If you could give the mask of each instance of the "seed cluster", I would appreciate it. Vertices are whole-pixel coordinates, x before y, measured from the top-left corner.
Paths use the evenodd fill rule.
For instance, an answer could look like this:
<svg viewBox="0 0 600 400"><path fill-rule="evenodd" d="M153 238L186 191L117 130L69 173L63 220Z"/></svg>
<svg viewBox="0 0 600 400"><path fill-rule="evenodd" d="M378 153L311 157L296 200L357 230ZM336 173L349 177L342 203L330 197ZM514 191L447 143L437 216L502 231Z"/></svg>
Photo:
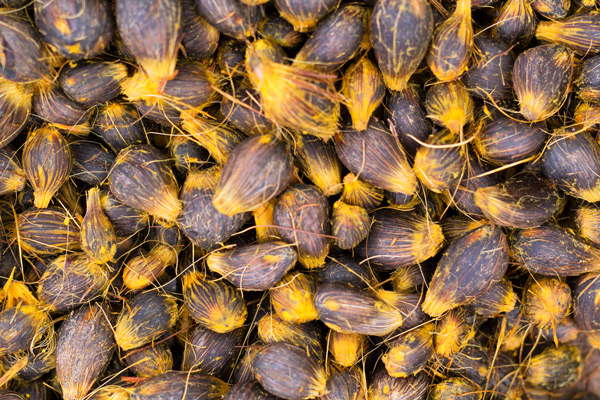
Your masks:
<svg viewBox="0 0 600 400"><path fill-rule="evenodd" d="M0 0L0 400L303 400L521 400L600 400L600 208L600 1L589 0Z"/></svg>

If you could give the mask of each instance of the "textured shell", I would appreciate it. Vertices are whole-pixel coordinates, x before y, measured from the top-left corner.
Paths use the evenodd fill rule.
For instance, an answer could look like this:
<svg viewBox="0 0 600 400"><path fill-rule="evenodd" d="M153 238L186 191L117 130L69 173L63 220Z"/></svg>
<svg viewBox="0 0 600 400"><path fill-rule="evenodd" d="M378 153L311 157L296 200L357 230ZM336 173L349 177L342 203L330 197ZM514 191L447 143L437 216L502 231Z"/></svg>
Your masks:
<svg viewBox="0 0 600 400"><path fill-rule="evenodd" d="M547 18L553 20L558 20L564 18L569 12L571 5L571 0L533 0L531 4L535 11Z"/></svg>
<svg viewBox="0 0 600 400"><path fill-rule="evenodd" d="M0 399L5 400L24 400L24 397L19 393L14 391L4 390L0 390Z"/></svg>
<svg viewBox="0 0 600 400"><path fill-rule="evenodd" d="M88 133L90 129L88 121L92 110L68 97L58 85L48 86L40 85L40 89L33 99L33 109L39 117L48 122L69 133L84 135Z"/></svg>
<svg viewBox="0 0 600 400"><path fill-rule="evenodd" d="M334 75L315 72L298 65L285 65L283 50L275 44L264 39L253 42L246 50L245 64L250 80L256 90L260 93L261 103L267 117L278 124L298 131L304 134L310 134L328 140L337 132L340 109L340 98L334 86Z"/></svg>
<svg viewBox="0 0 600 400"><path fill-rule="evenodd" d="M572 298L570 286L559 279L548 277L542 277L534 280L530 280L524 290L523 300L522 305L524 318L540 328L545 329L556 327L560 323L570 310Z"/></svg>
<svg viewBox="0 0 600 400"><path fill-rule="evenodd" d="M451 360L443 360L442 362L446 367L449 375L457 376L460 378L465 378L482 388L487 383L491 360L486 348L484 348L477 340L473 340L459 352L453 355Z"/></svg>
<svg viewBox="0 0 600 400"><path fill-rule="evenodd" d="M513 67L513 88L520 105L521 114L528 120L533 121L544 120L558 111L565 99L572 75L573 66L572 55L568 49L561 45L542 45L527 50L518 56Z"/></svg>
<svg viewBox="0 0 600 400"><path fill-rule="evenodd" d="M467 320L467 314L463 308L454 308L442 316L436 323L436 330L434 338L435 351L437 355L445 358L449 358L463 349L474 336L474 330Z"/></svg>
<svg viewBox="0 0 600 400"><path fill-rule="evenodd" d="M364 399L366 390L362 377L362 371L358 368L351 368L347 369L337 368L332 368L332 371L327 382L327 393L320 398L323 400L360 400Z"/></svg>
<svg viewBox="0 0 600 400"><path fill-rule="evenodd" d="M194 141L208 151L213 159L220 165L225 164L229 156L232 152L246 137L240 132L222 123L198 117L191 118L182 113L182 128L190 135L190 139Z"/></svg>
<svg viewBox="0 0 600 400"><path fill-rule="evenodd" d="M387 344L389 348L382 358L383 362L389 375L393 377L409 377L419 372L434 353L433 338L433 333L434 323L429 323L421 327L407 332Z"/></svg>
<svg viewBox="0 0 600 400"><path fill-rule="evenodd" d="M315 30L296 55L294 63L299 66L325 71L332 71L353 57L358 50L364 34L362 21L366 13L366 8L356 5L347 5L333 11L318 24Z"/></svg>
<svg viewBox="0 0 600 400"><path fill-rule="evenodd" d="M138 72L123 82L121 86L124 94L137 108L143 116L164 126L168 127L182 123L182 113L191 114L195 111L200 110L206 105L213 95L212 85L215 78L202 62L181 60L176 64L177 75L163 84L156 84L142 72Z"/></svg>
<svg viewBox="0 0 600 400"><path fill-rule="evenodd" d="M600 56L595 56L590 58L589 58L583 63L579 72L577 78L574 82L578 96L583 100L593 102L600 101Z"/></svg>
<svg viewBox="0 0 600 400"><path fill-rule="evenodd" d="M111 359L115 344L110 323L107 319L109 310L99 304L93 304L89 306L84 306L74 312L64 321L59 330L55 352L56 374L62 389L62 394L65 400L78 400L83 398L100 378Z"/></svg>
<svg viewBox="0 0 600 400"><path fill-rule="evenodd" d="M364 355L363 351L368 348L367 337L364 335L352 333L346 333L338 332L332 329L329 334L328 341L329 351L333 357L334 361L342 367L351 367L357 364L361 360Z"/></svg>
<svg viewBox="0 0 600 400"><path fill-rule="evenodd" d="M134 0L119 0L115 7L117 25L121 39L129 53L133 55L147 76L158 83L163 83L174 76L177 54L182 37L181 32L181 2L177 0L153 0L141 2Z"/></svg>
<svg viewBox="0 0 600 400"><path fill-rule="evenodd" d="M600 244L600 211L595 205L585 204L578 207L575 211L575 216L574 221L577 228L577 231L580 236L596 244Z"/></svg>
<svg viewBox="0 0 600 400"><path fill-rule="evenodd" d="M295 163L305 176L313 182L321 191L326 196L332 196L342 191L341 164L335 152L335 148L331 142L327 143L321 139L310 135L301 135L299 134L295 136L296 140L295 147Z"/></svg>
<svg viewBox="0 0 600 400"><path fill-rule="evenodd" d="M470 59L473 46L473 30L471 18L471 0L457 0L454 13L438 26L437 25L427 57L427 63L435 76L441 81L450 81L459 78L467 68Z"/></svg>
<svg viewBox="0 0 600 400"><path fill-rule="evenodd" d="M482 128L478 130L474 142L475 148L479 154L486 160L496 164L508 164L524 160L537 154L542 148L547 136L545 132L545 127L543 123L529 124L520 123L504 116L499 116L493 120L484 124Z"/></svg>
<svg viewBox="0 0 600 400"><path fill-rule="evenodd" d="M71 173L71 176L84 182L94 185L102 184L108 176L109 171L113 164L116 157L114 153L107 149L102 145L96 142L85 140L79 140L68 144L70 149L73 161Z"/></svg>
<svg viewBox="0 0 600 400"><path fill-rule="evenodd" d="M417 179L397 138L379 120L372 118L366 130L360 131L349 129L339 132L334 138L337 154L343 164L360 179L374 186L394 192L399 192L409 195L415 192L417 185Z"/></svg>
<svg viewBox="0 0 600 400"><path fill-rule="evenodd" d="M39 307L25 304L21 304L14 307L7 308L0 312L0 354L3 356L25 350L31 348L36 341L41 338L47 327L50 322L49 317L46 312Z"/></svg>
<svg viewBox="0 0 600 400"><path fill-rule="evenodd" d="M102 209L109 219L115 230L115 233L120 237L127 237L135 234L135 233L148 227L149 219L148 214L124 204L117 199L110 191L106 190L101 193L101 201Z"/></svg>
<svg viewBox="0 0 600 400"><path fill-rule="evenodd" d="M588 130L591 128L595 128L600 126L599 121L600 123L600 104L591 102L581 101L576 107L574 111L573 118L576 123L580 125L583 130Z"/></svg>
<svg viewBox="0 0 600 400"><path fill-rule="evenodd" d="M415 85L410 85L401 91L393 92L388 98L386 102L386 108L389 112L390 122L395 128L395 132L404 148L413 158L417 150L421 145L414 138L420 141L425 141L432 132L431 122L427 119Z"/></svg>
<svg viewBox="0 0 600 400"><path fill-rule="evenodd" d="M535 174L524 172L510 178L501 185L478 189L475 193L475 203L482 211L490 221L498 225L516 228L528 228L542 225L561 209L564 202L564 197L551 182Z"/></svg>
<svg viewBox="0 0 600 400"><path fill-rule="evenodd" d="M241 212L252 211L278 195L285 190L291 180L293 167L291 156L285 144L270 135L249 137L237 146L230 155L221 173L219 182L213 198L213 204L217 210L226 215L231 216Z"/></svg>
<svg viewBox="0 0 600 400"><path fill-rule="evenodd" d="M261 15L261 8L249 6L238 0L195 0L195 5L198 12L202 17L223 34L239 39L243 39L254 35Z"/></svg>
<svg viewBox="0 0 600 400"><path fill-rule="evenodd" d="M536 20L535 15L529 0L509 0L505 2L492 26L492 34L508 44L518 44L522 47L526 46L533 37L536 26Z"/></svg>
<svg viewBox="0 0 600 400"><path fill-rule="evenodd" d="M481 398L479 392L478 394L479 389L475 384L468 380L463 378L449 378L435 385L430 391L428 399L433 400L440 400L456 398L463 400L478 400Z"/></svg>
<svg viewBox="0 0 600 400"><path fill-rule="evenodd" d="M357 262L359 261L349 255L339 254L330 258L319 272L319 278L322 283L341 283L360 288L366 288L370 286L377 286L377 280L373 273L366 264Z"/></svg>
<svg viewBox="0 0 600 400"><path fill-rule="evenodd" d="M181 369L187 371L199 372L217 376L226 376L234 363L243 341L244 333L244 329L240 328L230 332L224 333L219 333L197 326L190 334L185 344Z"/></svg>
<svg viewBox="0 0 600 400"><path fill-rule="evenodd" d="M431 316L436 317L451 309L464 304L488 290L493 283L502 279L508 267L508 245L501 228L491 225L486 225L456 240L447 248L439 262L427 292L423 306L423 311Z"/></svg>
<svg viewBox="0 0 600 400"><path fill-rule="evenodd" d="M292 186L281 194L274 205L273 214L273 220L281 237L286 241L297 246L299 255L299 262L308 268L314 268L322 265L328 253L331 240L329 236L330 231L329 218L329 205L324 195L314 187L302 184Z"/></svg>
<svg viewBox="0 0 600 400"><path fill-rule="evenodd" d="M459 81L440 83L433 86L428 90L425 104L428 116L431 119L436 123L446 128L451 132L456 134L460 133L465 125L473 119L473 110L474 106L473 101L466 87Z"/></svg>
<svg viewBox="0 0 600 400"><path fill-rule="evenodd" d="M304 32L312 30L315 26L320 18L326 15L337 4L337 0L275 0L275 5L281 16L291 23L296 31Z"/></svg>
<svg viewBox="0 0 600 400"><path fill-rule="evenodd" d="M418 291L419 287L425 283L432 272L431 268L432 262L428 262L424 264L419 264L401 268L393 272L390 276L392 280L392 284L395 291L409 293L414 291Z"/></svg>
<svg viewBox="0 0 600 400"><path fill-rule="evenodd" d="M34 190L34 203L37 208L47 208L54 195L65 182L69 176L71 171L72 161L71 154L68 143L58 130L51 128L41 128L30 133L23 149L23 167L30 183Z"/></svg>
<svg viewBox="0 0 600 400"><path fill-rule="evenodd" d="M442 192L446 190L451 191L457 187L464 174L464 170L466 162L465 146L459 144L460 138L458 134L448 131L443 131L438 134L432 134L427 141L428 146L423 146L419 148L415 156L413 167L417 176L422 184L434 192Z"/></svg>
<svg viewBox="0 0 600 400"><path fill-rule="evenodd" d="M390 270L421 263L437 254L444 241L441 226L415 213L389 209L381 209L372 214L373 223L368 238L359 247L359 252L361 256L369 260L369 263L379 268Z"/></svg>
<svg viewBox="0 0 600 400"><path fill-rule="evenodd" d="M74 253L60 256L53 260L48 266L41 278L36 291L40 302L48 307L52 312L65 313L101 295L109 283L109 270L104 266L97 265L84 254L80 253Z"/></svg>
<svg viewBox="0 0 600 400"><path fill-rule="evenodd" d="M127 260L123 273L123 282L124 286L133 291L138 291L147 287L160 278L165 269L177 263L177 251L172 245L158 243L149 251L145 251Z"/></svg>
<svg viewBox="0 0 600 400"><path fill-rule="evenodd" d="M214 168L208 170L192 171L188 174L180 194L180 200L184 206L182 212L178 219L178 224L183 233L198 247L205 250L210 250L220 243L225 242L229 237L240 229L249 217L249 213L241 213L230 216L220 213L213 205L212 201L219 178L220 169Z"/></svg>
<svg viewBox="0 0 600 400"><path fill-rule="evenodd" d="M353 173L349 173L343 177L343 190L341 196L341 200L348 204L362 207L369 210L375 208L380 205L384 198L384 191L381 189L359 179Z"/></svg>
<svg viewBox="0 0 600 400"><path fill-rule="evenodd" d="M186 135L177 135L179 136L171 137L169 145L169 153L174 162L175 169L179 174L179 176L186 175L193 170L200 169L213 164L208 151Z"/></svg>
<svg viewBox="0 0 600 400"><path fill-rule="evenodd" d="M31 343L26 350L8 355L4 356L0 362L5 371L18 371L14 377L17 380L27 381L26 385L30 385L34 381L51 371L55 369L55 360L54 351L56 342L54 329L50 326L45 331L44 336L36 343Z"/></svg>
<svg viewBox="0 0 600 400"><path fill-rule="evenodd" d="M148 291L137 295L123 307L123 309L116 322L114 334L116 342L122 350L130 350L148 343L173 327L177 318L177 305L175 299L167 295L161 294L155 291Z"/></svg>
<svg viewBox="0 0 600 400"><path fill-rule="evenodd" d="M580 377L582 370L582 356L579 349L575 346L566 344L562 344L557 347L548 347L541 353L531 358L528 368L525 373L525 382L535 388L551 391L555 391L571 385Z"/></svg>
<svg viewBox="0 0 600 400"><path fill-rule="evenodd" d="M32 208L20 214L17 219L16 223L18 227L18 241L23 251L38 254L54 254L61 253L68 250L80 250L80 227L74 219L61 210L55 209L40 209Z"/></svg>
<svg viewBox="0 0 600 400"><path fill-rule="evenodd" d="M363 57L347 68L344 74L343 79L342 93L346 100L346 106L351 116L353 124L353 128L357 130L364 130L367 126L372 114L379 106L383 100L385 93L385 88L382 75L377 66L365 57Z"/></svg>
<svg viewBox="0 0 600 400"><path fill-rule="evenodd" d="M228 96L222 98L220 107L221 112L225 117L225 119L242 132L249 136L256 134L264 134L269 133L275 130L274 123L267 119L263 112L259 110L259 104L257 104L258 95L250 89L246 88L235 88L231 94L231 98Z"/></svg>
<svg viewBox="0 0 600 400"><path fill-rule="evenodd" d="M279 318L288 323L305 323L317 319L318 315L314 303L314 298L317 287L317 282L314 276L299 272L290 272L275 286L270 289L269 293L272 307Z"/></svg>
<svg viewBox="0 0 600 400"><path fill-rule="evenodd" d="M407 331L422 325L429 320L428 316L423 312L422 305L424 297L421 293L412 293L400 292L389 290L380 290L376 293L389 304L393 306L398 311L402 317L402 324L397 328L401 331Z"/></svg>
<svg viewBox="0 0 600 400"><path fill-rule="evenodd" d="M541 21L535 33L537 39L544 41L548 41L566 46L581 56L600 52L600 13L594 12L588 13L577 13L563 20L555 21Z"/></svg>
<svg viewBox="0 0 600 400"><path fill-rule="evenodd" d="M111 42L115 29L113 16L110 4L107 0L44 0L35 3L35 20L41 36L50 46L68 59L76 60L92 58L104 50Z"/></svg>
<svg viewBox="0 0 600 400"><path fill-rule="evenodd" d="M500 40L487 36L480 35L475 37L473 53L475 58L475 62L467 71L464 78L465 84L468 88L473 90L474 95L486 100L490 97L494 100L508 99L512 98L512 70L515 59L514 55L507 45Z"/></svg>
<svg viewBox="0 0 600 400"><path fill-rule="evenodd" d="M0 195L21 191L25 186L27 177L21 166L19 158L15 152L0 148Z"/></svg>
<svg viewBox="0 0 600 400"><path fill-rule="evenodd" d="M320 286L314 298L314 303L320 320L330 328L343 333L354 333L377 336L383 336L393 331L402 324L402 316L399 310L385 302L373 292L339 284L325 284Z"/></svg>
<svg viewBox="0 0 600 400"><path fill-rule="evenodd" d="M272 241L277 241L281 239L273 221L273 210L276 199L271 199L271 200L253 211L253 215L255 226L255 232L258 243L262 243Z"/></svg>
<svg viewBox="0 0 600 400"><path fill-rule="evenodd" d="M139 377L150 377L163 374L173 369L173 358L170 348L164 343L154 345L131 351L129 354L124 355L124 363Z"/></svg>
<svg viewBox="0 0 600 400"><path fill-rule="evenodd" d="M518 231L514 233L511 239L512 243L512 254L523 267L537 274L548 276L575 276L590 272L600 270L600 251L582 240L568 230L552 226L542 226Z"/></svg>
<svg viewBox="0 0 600 400"><path fill-rule="evenodd" d="M210 281L203 278L201 274L197 272L192 272L184 275L183 288L183 292L184 302L191 316L200 324L218 333L225 333L237 329L243 325L247 316L247 312L246 305L240 293L234 286L223 280Z"/></svg>
<svg viewBox="0 0 600 400"><path fill-rule="evenodd" d="M369 399L374 400L424 400L427 396L429 384L431 383L431 379L424 373L419 373L413 376L405 378L396 378L389 376L384 368L380 368L374 374L368 390Z"/></svg>
<svg viewBox="0 0 600 400"><path fill-rule="evenodd" d="M502 313L511 311L515 306L517 300L517 296L514 290L511 282L507 279L503 279L503 280L492 285L488 291L481 295L476 297L469 305L468 308L477 314L486 317L492 318L497 316Z"/></svg>
<svg viewBox="0 0 600 400"><path fill-rule="evenodd" d="M579 329L585 332L591 345L596 348L600 348L600 307L598 307L600 296L600 283L599 274L594 273L584 275L577 280L573 295L574 304L573 305L574 317Z"/></svg>
<svg viewBox="0 0 600 400"><path fill-rule="evenodd" d="M246 245L229 250L223 250L211 253L207 259L207 265L210 270L220 274L227 280L237 287L244 290L265 290L272 287L295 265L297 258L297 253L293 247L281 241L272 241L263 243Z"/></svg>
<svg viewBox="0 0 600 400"><path fill-rule="evenodd" d="M107 102L118 96L121 92L120 84L127 76L127 70L125 65L119 62L97 61L75 63L73 67L63 69L60 74L59 81L62 88L66 95L72 99L87 106L92 106Z"/></svg>
<svg viewBox="0 0 600 400"><path fill-rule="evenodd" d="M114 102L106 105L99 110L95 123L94 130L113 150L116 153L131 145L142 144L147 142L141 119L137 111L133 106L126 104Z"/></svg>
<svg viewBox="0 0 600 400"><path fill-rule="evenodd" d="M168 166L167 162L156 148L148 145L135 145L127 148L119 153L109 175L110 190L121 202L134 208L145 211L154 216L169 221L174 221L180 213L182 205L178 198L177 183L172 171Z"/></svg>
<svg viewBox="0 0 600 400"><path fill-rule="evenodd" d="M302 348L285 343L274 343L263 347L256 353L253 363L254 378L270 393L291 400L307 399L324 394L326 390L326 373L322 365L316 359L309 357Z"/></svg>
<svg viewBox="0 0 600 400"><path fill-rule="evenodd" d="M256 342L255 345L244 348L244 354L241 358L235 370L233 382L238 384L244 382L256 382L253 376L252 365L255 356L258 351L264 344L260 342Z"/></svg>
<svg viewBox="0 0 600 400"><path fill-rule="evenodd" d="M181 233L176 224L166 223L159 221L154 221L150 230L149 241L156 244L155 246L161 245L173 248L173 250L178 251L183 247L184 241Z"/></svg>
<svg viewBox="0 0 600 400"><path fill-rule="evenodd" d="M186 372L171 371L148 379L135 387L130 394L130 400L146 400L167 399L190 400L200 399L205 400L221 400L229 388L229 385L216 377L204 374L190 374Z"/></svg>
<svg viewBox="0 0 600 400"><path fill-rule="evenodd" d="M371 226L371 220L367 212L364 208L357 206L349 205L340 201L338 201L333 204L331 220L332 230L332 234L335 238L335 242L336 246L342 249L351 249L355 247L367 237Z"/></svg>
<svg viewBox="0 0 600 400"><path fill-rule="evenodd" d="M443 220L441 224L443 229L444 234L446 239L451 242L478 228L483 225L490 223L485 220L475 220L466 216L461 215L457 215Z"/></svg>
<svg viewBox="0 0 600 400"><path fill-rule="evenodd" d="M32 106L32 98L34 93L33 86L26 84L19 84L0 77L0 148L4 147L12 141L24 128L25 124L28 120Z"/></svg>
<svg viewBox="0 0 600 400"><path fill-rule="evenodd" d="M258 28L258 33L263 37L267 38L272 41L283 47L295 47L302 43L304 38L300 32L295 31L293 26L278 14L271 14L263 17L259 23Z"/></svg>
<svg viewBox="0 0 600 400"><path fill-rule="evenodd" d="M255 381L248 381L234 384L225 395L222 400L235 400L239 399L252 400L277 400L277 397L272 395L265 391L259 383Z"/></svg>
<svg viewBox="0 0 600 400"><path fill-rule="evenodd" d="M50 67L46 64L43 44L38 38L37 33L31 21L26 15L3 10L0 14L0 36L2 36L2 42L3 56L0 65L0 74L11 81L20 82L33 82L50 76Z"/></svg>
<svg viewBox="0 0 600 400"><path fill-rule="evenodd" d="M542 158L542 171L546 177L569 195L586 200L590 202L600 201L600 146L586 131L577 134L557 135L551 140Z"/></svg>
<svg viewBox="0 0 600 400"><path fill-rule="evenodd" d="M101 264L111 261L115 255L117 250L117 238L113 227L110 221L103 211L101 206L99 188L92 188L87 192L86 213L81 225L81 244L82 248L92 259Z"/></svg>
<svg viewBox="0 0 600 400"><path fill-rule="evenodd" d="M540 334L544 340L550 343L571 343L576 341L581 331L570 314L572 313L570 308L567 316L553 326L545 329L540 329L536 328L532 333L532 335ZM589 342L591 343L592 338Z"/></svg>
<svg viewBox="0 0 600 400"><path fill-rule="evenodd" d="M433 14L427 1L423 0L414 1L408 0L384 0L376 3L371 16L371 39L379 67L383 75L386 84L392 91L404 90L410 77L414 73L425 56L433 31Z"/></svg>
<svg viewBox="0 0 600 400"><path fill-rule="evenodd" d="M220 34L218 30L199 15L193 0L182 0L182 35L183 33L182 43L186 56L193 59L204 59L209 57L217 50Z"/></svg>
<svg viewBox="0 0 600 400"><path fill-rule="evenodd" d="M455 205L458 210L467 215L480 218L485 217L483 213L475 203L474 198L474 194L478 188L491 186L500 183L499 174L485 174L494 168L490 165L483 162L476 157L470 156L468 159L463 178L457 190L449 195L448 203Z"/></svg>
<svg viewBox="0 0 600 400"><path fill-rule="evenodd" d="M282 342L288 343L305 349L306 353L321 360L323 359L323 336L321 326L317 322L312 322L300 324L294 323L287 323L273 313L268 313L257 322L257 333L260 340L266 344Z"/></svg>
<svg viewBox="0 0 600 400"><path fill-rule="evenodd" d="M246 74L245 59L245 52L247 48L245 41L228 38L224 40L218 47L216 58L222 74L229 76L238 76Z"/></svg>

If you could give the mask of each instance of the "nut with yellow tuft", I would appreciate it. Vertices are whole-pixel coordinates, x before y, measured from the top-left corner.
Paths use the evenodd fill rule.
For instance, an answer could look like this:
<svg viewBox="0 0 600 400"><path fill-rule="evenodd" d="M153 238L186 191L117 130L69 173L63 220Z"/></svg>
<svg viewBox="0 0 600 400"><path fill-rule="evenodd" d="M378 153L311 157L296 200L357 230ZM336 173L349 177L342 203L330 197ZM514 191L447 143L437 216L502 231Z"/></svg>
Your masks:
<svg viewBox="0 0 600 400"><path fill-rule="evenodd" d="M227 333L240 327L245 323L247 316L247 312L246 305L240 293L234 286L223 280L210 280L202 275L200 272L193 271L184 275L183 280L183 292L184 302L191 316L201 325L219 333Z"/></svg>

